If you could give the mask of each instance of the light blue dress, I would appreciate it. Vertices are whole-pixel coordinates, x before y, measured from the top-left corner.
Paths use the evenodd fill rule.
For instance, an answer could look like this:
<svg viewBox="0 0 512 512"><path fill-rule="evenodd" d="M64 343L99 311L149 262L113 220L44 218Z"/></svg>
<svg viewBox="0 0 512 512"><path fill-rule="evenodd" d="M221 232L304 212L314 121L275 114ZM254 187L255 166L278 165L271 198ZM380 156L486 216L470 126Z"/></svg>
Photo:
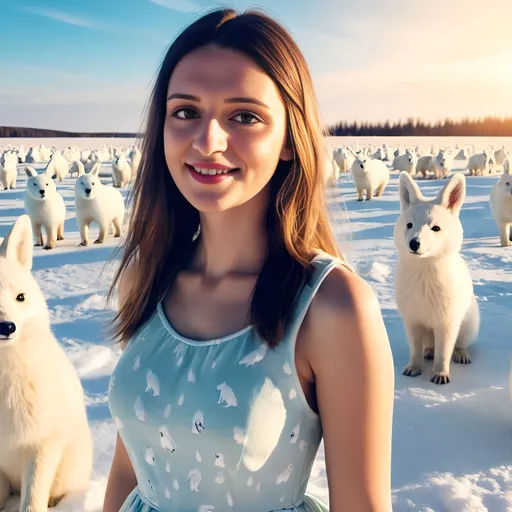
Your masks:
<svg viewBox="0 0 512 512"><path fill-rule="evenodd" d="M322 436L320 418L308 405L295 368L295 345L297 333L309 306L323 279L340 261L322 252L312 261L313 273L300 295L292 322L283 339L275 349L268 348L251 326L223 338L207 341L198 341L183 337L173 329L160 303L152 316L128 344L112 375L109 387L109 407L134 468L138 485L126 500L120 512L272 512L276 511L327 512L328 504L306 492L309 477Z"/></svg>

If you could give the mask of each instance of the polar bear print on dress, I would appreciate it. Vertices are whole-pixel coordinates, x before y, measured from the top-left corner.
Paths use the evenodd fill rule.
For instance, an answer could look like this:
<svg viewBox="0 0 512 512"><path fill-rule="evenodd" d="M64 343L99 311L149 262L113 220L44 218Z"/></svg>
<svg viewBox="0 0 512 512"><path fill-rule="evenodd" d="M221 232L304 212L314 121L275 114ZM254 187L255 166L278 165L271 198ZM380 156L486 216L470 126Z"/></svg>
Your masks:
<svg viewBox="0 0 512 512"><path fill-rule="evenodd" d="M237 400L235 395L232 389L224 382L217 386L217 390L221 392L217 403L220 404L223 402L226 404L222 407L232 407L230 406L237 407Z"/></svg>
<svg viewBox="0 0 512 512"><path fill-rule="evenodd" d="M184 402L184 394L181 394L178 400L178 406L181 406Z"/></svg>
<svg viewBox="0 0 512 512"><path fill-rule="evenodd" d="M202 462L202 458L198 450L196 450L196 458L197 462L200 462L198 463Z"/></svg>
<svg viewBox="0 0 512 512"><path fill-rule="evenodd" d="M276 485L279 485L287 482L291 474L293 467L291 463L283 472L279 474L276 481Z"/></svg>
<svg viewBox="0 0 512 512"><path fill-rule="evenodd" d="M160 392L159 382L157 376L150 370L148 370L146 375L146 379L147 385L145 391L148 392L153 392L153 396L158 396Z"/></svg>
<svg viewBox="0 0 512 512"><path fill-rule="evenodd" d="M244 365L247 367L252 366L257 363L262 361L267 353L268 347L267 343L262 343L258 349L253 351L248 354L241 360L239 362L240 365Z"/></svg>
<svg viewBox="0 0 512 512"><path fill-rule="evenodd" d="M188 382L195 383L196 380L194 372L190 369L188 373Z"/></svg>
<svg viewBox="0 0 512 512"><path fill-rule="evenodd" d="M219 485L223 484L225 480L224 477L223 473L219 471L216 476L215 479L215 483L219 484Z"/></svg>
<svg viewBox="0 0 512 512"><path fill-rule="evenodd" d="M142 400L140 396L138 396L135 401L134 408L136 416L140 421L145 421L146 419L145 411L143 405Z"/></svg>
<svg viewBox="0 0 512 512"><path fill-rule="evenodd" d="M177 479L175 478L173 481L173 486L175 490L179 490L179 483Z"/></svg>
<svg viewBox="0 0 512 512"><path fill-rule="evenodd" d="M171 469L170 464L167 460L166 464L165 469L167 473L170 473Z"/></svg>
<svg viewBox="0 0 512 512"><path fill-rule="evenodd" d="M299 449L303 452L305 452L307 449L308 445L307 441L303 440L301 440L299 444Z"/></svg>
<svg viewBox="0 0 512 512"><path fill-rule="evenodd" d="M155 455L153 450L149 447L150 448L146 448L145 453L145 460L147 464L151 465L155 465Z"/></svg>
<svg viewBox="0 0 512 512"><path fill-rule="evenodd" d="M169 500L171 499L171 495L169 490L168 487L165 487L164 493L166 498Z"/></svg>
<svg viewBox="0 0 512 512"><path fill-rule="evenodd" d="M193 469L189 472L187 481L188 481L190 488L191 491L195 492L199 492L198 488L202 478L199 469L195 468L197 469Z"/></svg>
<svg viewBox="0 0 512 512"><path fill-rule="evenodd" d="M245 440L245 432L242 428L238 427L234 427L233 429L234 435L234 440L239 444L243 444Z"/></svg>
<svg viewBox="0 0 512 512"><path fill-rule="evenodd" d="M140 357L136 357L135 362L134 360L133 370L136 371L140 368Z"/></svg>
<svg viewBox="0 0 512 512"><path fill-rule="evenodd" d="M165 417L163 418L169 418L171 411L171 404L168 404L164 410L163 416Z"/></svg>
<svg viewBox="0 0 512 512"><path fill-rule="evenodd" d="M215 507L210 505L200 505L198 509L198 512L215 512Z"/></svg>
<svg viewBox="0 0 512 512"><path fill-rule="evenodd" d="M175 443L166 426L161 426L159 429L160 437L160 441L162 448L172 453L174 453L176 449L176 447Z"/></svg>
<svg viewBox="0 0 512 512"><path fill-rule="evenodd" d="M291 367L288 361L286 362L285 362L282 368L285 374L289 375L293 374L292 373Z"/></svg>
<svg viewBox="0 0 512 512"><path fill-rule="evenodd" d="M226 492L227 502L229 507L233 507L234 505L234 503L232 497L229 492L227 494Z"/></svg>
<svg viewBox="0 0 512 512"><path fill-rule="evenodd" d="M192 432L195 434L200 434L205 430L204 423L204 416L202 411L198 410L194 415L192 421Z"/></svg>
<svg viewBox="0 0 512 512"><path fill-rule="evenodd" d="M300 432L300 422L298 423L292 431L290 435L290 444L294 444L297 442Z"/></svg>
<svg viewBox="0 0 512 512"><path fill-rule="evenodd" d="M224 456L222 453L216 453L215 456L216 460L215 461L215 466L220 467L225 467Z"/></svg>

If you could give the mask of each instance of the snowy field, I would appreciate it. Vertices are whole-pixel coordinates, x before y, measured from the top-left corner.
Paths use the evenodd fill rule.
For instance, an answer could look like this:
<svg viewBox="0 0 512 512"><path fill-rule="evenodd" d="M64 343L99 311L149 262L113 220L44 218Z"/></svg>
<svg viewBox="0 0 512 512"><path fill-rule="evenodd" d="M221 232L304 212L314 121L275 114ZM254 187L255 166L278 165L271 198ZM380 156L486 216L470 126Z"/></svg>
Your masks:
<svg viewBox="0 0 512 512"><path fill-rule="evenodd" d="M396 254L392 239L393 227L399 213L398 175L395 171L382 197L358 203L350 174L342 174L335 189L328 189L329 200L343 249L360 274L371 284L379 298L393 352L396 373L392 479L394 511L451 512L512 512L512 407L508 390L508 376L512 351L512 248L499 247L498 232L489 208L489 194L497 176L467 177L467 196L461 215L465 236L463 252L471 268L481 315L480 335L472 350L473 365L452 365L452 383L441 387L429 382L429 362L421 376L414 378L401 376L401 370L408 360L408 346L393 295L393 276ZM107 405L107 389L109 376L120 354L118 348L112 345L105 331L113 312L105 308L105 297L113 275L113 263L108 263L119 240L108 237L105 244L80 247L74 211L74 180L68 177L58 188L66 202L65 240L52 251L34 248L34 273L48 301L54 333L76 366L85 387L90 425L95 439L95 465L90 490L85 499L59 504L54 510L70 512L100 512L116 434ZM485 146L493 142L497 149L504 144L512 151L512 139L423 139L331 138L333 147L353 143L378 145L384 142L406 145L427 144ZM23 203L25 176L19 175L17 190L0 192L0 236L4 236L15 219L24 212ZM36 144L63 147L71 143L90 148L111 140L83 139L0 139L0 145ZM323 452L321 448L312 473L310 490L327 498L327 484ZM445 184L445 180L418 180L424 195L433 196ZM109 163L104 163L103 183L111 183ZM455 160L455 169L462 173L467 161ZM93 225L90 237L93 241L98 231ZM115 144L127 144L133 141L116 139ZM43 169L45 164L32 164L37 169ZM17 510L11 499L10 509Z"/></svg>

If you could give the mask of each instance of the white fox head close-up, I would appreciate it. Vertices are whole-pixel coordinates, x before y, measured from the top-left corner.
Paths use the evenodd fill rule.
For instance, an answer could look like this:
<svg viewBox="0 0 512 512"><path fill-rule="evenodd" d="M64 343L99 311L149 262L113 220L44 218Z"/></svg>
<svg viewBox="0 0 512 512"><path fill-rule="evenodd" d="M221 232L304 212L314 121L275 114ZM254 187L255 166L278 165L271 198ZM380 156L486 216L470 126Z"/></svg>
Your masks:
<svg viewBox="0 0 512 512"><path fill-rule="evenodd" d="M101 163L98 161L88 173L79 174L75 184L75 196L84 199L94 199L97 197L98 191L102 184L101 184L99 176L99 171L101 167Z"/></svg>
<svg viewBox="0 0 512 512"><path fill-rule="evenodd" d="M53 171L51 168L49 173L45 172L40 174L32 167L27 166L24 170L27 176L26 192L33 200L40 201L44 201L56 193L57 189L54 181L52 178Z"/></svg>
<svg viewBox="0 0 512 512"><path fill-rule="evenodd" d="M22 215L14 223L11 229L0 245L0 349L12 344L20 337L27 326L36 329L48 326L49 322L47 305L43 295L31 272L33 253L33 235L29 215Z"/></svg>
<svg viewBox="0 0 512 512"><path fill-rule="evenodd" d="M401 212L394 229L394 241L400 255L408 255L414 258L433 258L458 253L461 247L463 238L463 229L459 217L459 213L465 198L465 176L459 173L454 174L450 180L443 188L435 198L428 198L423 195L418 185L406 172L401 172L399 180L399 191Z"/></svg>

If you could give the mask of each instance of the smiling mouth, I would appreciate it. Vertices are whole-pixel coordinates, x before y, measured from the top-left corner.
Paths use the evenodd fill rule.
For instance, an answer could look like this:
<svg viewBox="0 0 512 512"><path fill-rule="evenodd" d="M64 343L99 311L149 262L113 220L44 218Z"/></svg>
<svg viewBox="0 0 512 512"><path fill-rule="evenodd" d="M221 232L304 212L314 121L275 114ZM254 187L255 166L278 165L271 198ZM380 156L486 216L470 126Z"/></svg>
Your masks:
<svg viewBox="0 0 512 512"><path fill-rule="evenodd" d="M207 176L222 175L232 173L240 170L239 168L227 169L220 169L204 168L192 166L188 164L185 164L188 169L197 173Z"/></svg>

